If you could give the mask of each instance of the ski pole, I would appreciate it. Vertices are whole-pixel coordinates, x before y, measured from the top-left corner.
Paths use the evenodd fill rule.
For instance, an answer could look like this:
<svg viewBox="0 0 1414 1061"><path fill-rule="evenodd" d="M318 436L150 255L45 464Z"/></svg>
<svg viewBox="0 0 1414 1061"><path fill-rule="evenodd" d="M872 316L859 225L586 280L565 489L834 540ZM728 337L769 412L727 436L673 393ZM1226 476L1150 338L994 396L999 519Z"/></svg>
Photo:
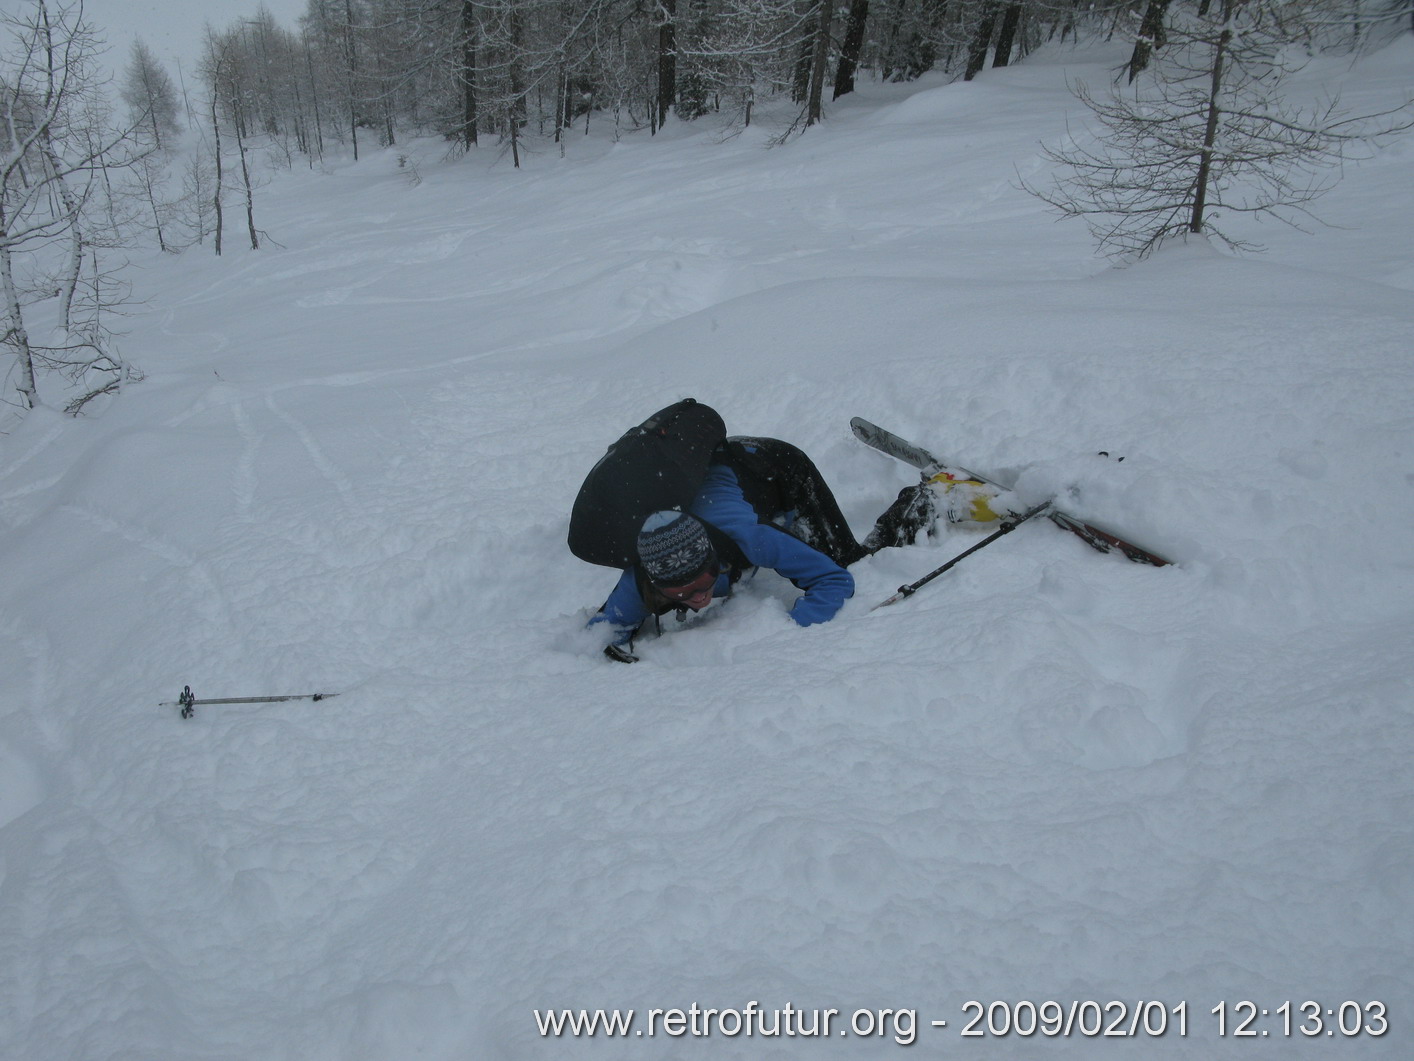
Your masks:
<svg viewBox="0 0 1414 1061"><path fill-rule="evenodd" d="M186 685L177 701L163 702L157 706L164 707L177 706L181 708L180 714L183 719L191 719L194 715L194 707L202 705L239 704L282 702L301 700L319 701L337 696L339 693L323 693L225 698L196 699L189 685Z"/></svg>
<svg viewBox="0 0 1414 1061"><path fill-rule="evenodd" d="M999 529L916 581L900 587L895 594L872 607L871 611L895 603L912 595L925 585L950 569L966 557L997 540L1031 518L1040 514L1051 507L1052 502L1047 500L1013 519L1001 523Z"/></svg>

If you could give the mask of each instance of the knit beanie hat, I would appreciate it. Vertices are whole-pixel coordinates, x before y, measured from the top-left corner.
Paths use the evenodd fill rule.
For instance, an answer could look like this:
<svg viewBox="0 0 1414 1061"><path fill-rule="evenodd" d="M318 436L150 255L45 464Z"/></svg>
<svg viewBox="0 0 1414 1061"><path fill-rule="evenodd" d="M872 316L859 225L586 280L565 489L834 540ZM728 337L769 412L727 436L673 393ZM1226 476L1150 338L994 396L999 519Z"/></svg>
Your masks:
<svg viewBox="0 0 1414 1061"><path fill-rule="evenodd" d="M644 522L637 539L637 549L641 564L651 582L669 586L684 584L703 571L713 559L713 550L704 526L695 517L679 511L665 510L651 514Z"/></svg>

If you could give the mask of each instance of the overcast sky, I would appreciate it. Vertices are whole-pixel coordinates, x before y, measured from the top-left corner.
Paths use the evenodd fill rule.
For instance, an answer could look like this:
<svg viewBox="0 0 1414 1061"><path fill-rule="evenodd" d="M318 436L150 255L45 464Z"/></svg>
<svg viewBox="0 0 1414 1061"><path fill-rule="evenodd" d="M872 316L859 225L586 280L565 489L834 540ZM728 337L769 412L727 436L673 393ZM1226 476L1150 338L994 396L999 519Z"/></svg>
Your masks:
<svg viewBox="0 0 1414 1061"><path fill-rule="evenodd" d="M195 69L206 23L220 30L243 18L252 16L263 6L271 12L278 24L292 31L297 28L297 20L308 5L305 0L165 0L83 0L84 17L108 44L108 64L117 73L127 64L133 39L141 37L175 80L180 72L190 76ZM35 0L0 0L0 6L7 10L21 10L31 5ZM73 3L77 0L50 0L51 5Z"/></svg>

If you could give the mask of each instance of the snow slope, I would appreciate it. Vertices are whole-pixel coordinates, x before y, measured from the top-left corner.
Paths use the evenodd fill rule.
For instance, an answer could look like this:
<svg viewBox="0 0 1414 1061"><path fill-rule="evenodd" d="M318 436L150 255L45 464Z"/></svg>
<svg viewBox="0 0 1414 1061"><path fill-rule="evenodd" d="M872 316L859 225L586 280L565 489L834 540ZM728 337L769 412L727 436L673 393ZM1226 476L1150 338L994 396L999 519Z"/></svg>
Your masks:
<svg viewBox="0 0 1414 1061"><path fill-rule="evenodd" d="M1126 269L1095 260L1082 225L1060 224L1015 186L1078 106L1056 87L1068 76L1103 77L1106 53L1057 51L966 85L869 86L808 135L768 150L769 127L726 140L704 123L610 141L604 127L532 156L518 172L492 146L451 164L431 142L272 179L256 201L265 249L141 260L127 352L149 379L82 421L38 409L0 441L0 1054L37 1061L877 1057L911 1046L921 1057L1414 1057L1414 785L1408 763L1414 744L1414 297L1413 138L1353 167L1320 210L1338 229L1256 232L1272 251L1240 260L1195 243ZM638 666L608 664L582 627L615 578L564 549L569 507L583 475L619 431L684 394L719 407L733 432L787 437L815 457L861 535L912 473L851 439L854 414L1128 533L1179 562L1159 571L1104 557L1045 525L1027 525L900 606L870 614L870 605L977 539L966 530L857 565L858 593L833 623L802 631L785 616L793 589L767 573L684 628L642 642ZM535 1010L617 1008L707 1007L741 1009L840 1009L830 1035L540 1036ZM1187 1033L1101 1042L1081 1034L964 1038L972 1000L1186 1002ZM1410 89L1408 38L1356 68L1323 60L1311 78L1343 83L1351 105L1397 102ZM1387 1034L1285 1034L1276 1006L1384 1003ZM246 707L158 708L189 683L199 697L339 691L337 700ZM872 1036L848 1028L859 1008L906 1010ZM1272 1011L1235 1038L1241 999Z"/></svg>

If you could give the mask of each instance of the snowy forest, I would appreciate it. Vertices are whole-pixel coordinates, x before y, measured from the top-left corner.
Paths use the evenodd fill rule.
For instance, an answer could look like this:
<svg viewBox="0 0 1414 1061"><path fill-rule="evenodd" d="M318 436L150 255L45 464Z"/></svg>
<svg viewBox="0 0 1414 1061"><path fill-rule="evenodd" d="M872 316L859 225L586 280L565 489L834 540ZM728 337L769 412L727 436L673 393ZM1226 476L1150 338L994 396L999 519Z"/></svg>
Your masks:
<svg viewBox="0 0 1414 1061"><path fill-rule="evenodd" d="M594 0L311 0L297 28L279 26L265 9L208 30L193 84L177 83L139 39L114 87L99 64L104 35L76 3L36 0L4 16L0 252L8 350L5 402L27 409L41 400L38 375L52 369L68 377L61 402L74 411L141 373L111 350L110 314L125 298L117 264L122 248L153 243L175 252L200 244L220 254L233 238L258 250L262 237L255 192L267 167L316 166L329 157L428 135L445 140L449 157L488 144L520 166L526 143L559 145L604 123L615 137L713 116L727 133L749 126L758 105L789 102L777 141L819 122L860 77L903 82L936 70L963 81L1018 61L1044 42L1093 38L1126 41L1127 56L1110 87L1072 86L1112 134L1100 151L1056 147L1055 162L1074 171L1059 187L1032 189L1062 211L1089 218L1104 250L1141 253L1173 230L1205 231L1216 204L1252 211L1299 212L1326 184L1321 168L1400 124L1400 115L1352 116L1335 105L1293 109L1283 100L1283 79L1314 53L1359 54L1414 28L1410 0L1165 0L1093 4L983 0L694 0ZM55 338L31 335L31 306L54 303ZM1220 198L1236 182L1242 200Z"/></svg>
<svg viewBox="0 0 1414 1061"><path fill-rule="evenodd" d="M656 0L594 0L567 4L550 0L312 0L297 33L280 28L263 12L210 36L201 68L210 93L241 135L262 132L295 153L318 158L331 142L356 152L361 137L386 145L409 133L435 133L466 147L489 135L512 146L528 131L557 139L574 127L607 120L617 129L656 128L671 117L689 121L713 113L746 125L758 100L787 96L799 105L802 126L821 120L827 100L849 93L858 76L907 81L937 68L966 80L1021 59L1041 43L1094 33L1133 41L1127 76L1131 80L1167 45L1172 29L1245 24L1311 48L1358 49L1414 22L1409 1L1247 2L1048 3L987 0L859 0L838 4L817 0Z"/></svg>
<svg viewBox="0 0 1414 1061"><path fill-rule="evenodd" d="M1411 0L1214 0L1092 4L993 0L751 0L596 0L589 4L529 0L311 0L298 28L281 27L264 8L206 33L195 86L178 85L138 40L112 97L99 61L104 37L76 3L37 0L4 18L0 265L6 311L7 403L30 408L41 400L37 372L59 371L71 381L63 403L73 412L141 374L109 345L110 318L125 296L115 250L153 240L166 251L204 244L219 254L232 238L260 247L255 191L264 166L316 165L329 156L433 133L453 155L491 142L519 168L525 141L558 144L602 121L618 135L717 115L727 128L748 126L758 102L789 99L795 109L779 138L813 126L861 77L904 82L936 69L966 81L1022 58L1044 41L1121 37L1131 49L1115 80L1135 87L1102 99L1076 88L1118 142L1100 153L1059 151L1054 160L1075 170L1072 182L1036 193L1072 215L1103 216L1095 235L1106 249L1141 253L1171 231L1201 232L1224 184L1254 178L1266 186L1239 208L1254 211L1300 210L1322 185L1308 170L1395 126L1337 110L1293 111L1282 101L1282 78L1315 51L1359 52L1414 28ZM31 336L30 305L58 298L53 340Z"/></svg>

